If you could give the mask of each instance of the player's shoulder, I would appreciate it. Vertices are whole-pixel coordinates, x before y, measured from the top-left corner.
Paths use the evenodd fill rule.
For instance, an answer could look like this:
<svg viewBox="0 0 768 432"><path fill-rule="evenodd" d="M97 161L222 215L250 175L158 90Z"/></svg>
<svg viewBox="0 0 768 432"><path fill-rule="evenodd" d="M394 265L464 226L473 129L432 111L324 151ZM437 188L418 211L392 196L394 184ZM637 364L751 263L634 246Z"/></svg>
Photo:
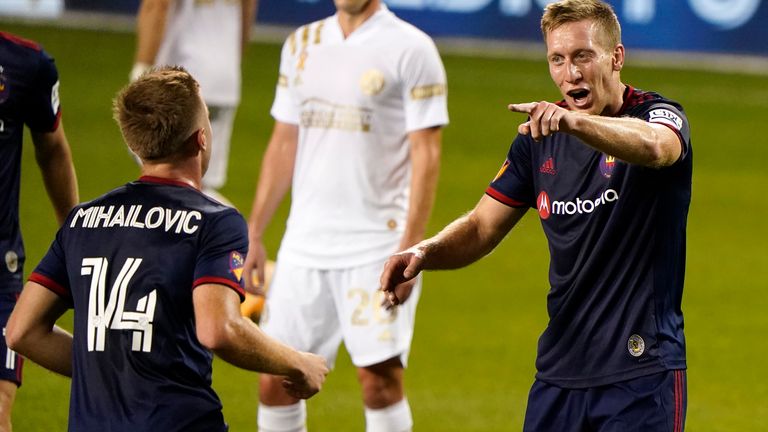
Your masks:
<svg viewBox="0 0 768 432"><path fill-rule="evenodd" d="M421 47L425 46L430 47L434 46L434 42L429 35L414 25L406 21L387 10L381 24L385 31L391 32L396 38L388 42L406 46Z"/></svg>
<svg viewBox="0 0 768 432"><path fill-rule="evenodd" d="M37 72L42 65L51 65L46 67L56 70L53 64L53 60L37 42L9 33L0 31L0 56L4 61L4 66L17 70L17 76L31 79L37 75Z"/></svg>
<svg viewBox="0 0 768 432"><path fill-rule="evenodd" d="M7 47L12 47L19 50L24 51L30 51L34 53L40 53L43 51L41 45L33 40L27 39L17 35L1 31L0 32L0 44L1 44Z"/></svg>
<svg viewBox="0 0 768 432"><path fill-rule="evenodd" d="M306 47L312 45L318 45L328 38L323 38L323 34L326 29L328 21L334 17L331 16L299 26L294 31L289 34L284 43L284 49L290 50L291 54L296 54L301 51L301 47Z"/></svg>
<svg viewBox="0 0 768 432"><path fill-rule="evenodd" d="M681 111L683 110L681 104L654 91L648 91L628 86L628 93L625 99L623 112L630 113L640 111L648 107L663 104L671 106Z"/></svg>

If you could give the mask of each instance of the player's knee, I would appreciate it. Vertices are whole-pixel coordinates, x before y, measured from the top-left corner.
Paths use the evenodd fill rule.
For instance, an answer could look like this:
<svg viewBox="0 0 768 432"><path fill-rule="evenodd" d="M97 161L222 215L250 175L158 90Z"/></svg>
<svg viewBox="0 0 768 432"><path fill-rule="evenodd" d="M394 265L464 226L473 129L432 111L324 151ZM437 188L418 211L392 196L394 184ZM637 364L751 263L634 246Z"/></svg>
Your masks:
<svg viewBox="0 0 768 432"><path fill-rule="evenodd" d="M391 360L380 364L367 367L358 368L358 376L361 386L364 402L367 407L378 409L390 406L402 400L404 396L403 385L403 369L399 361L393 361Z"/></svg>
<svg viewBox="0 0 768 432"><path fill-rule="evenodd" d="M265 374L260 374L259 379L259 394L261 403L270 406L284 406L296 404L299 400L291 396L287 393L282 385L283 377Z"/></svg>

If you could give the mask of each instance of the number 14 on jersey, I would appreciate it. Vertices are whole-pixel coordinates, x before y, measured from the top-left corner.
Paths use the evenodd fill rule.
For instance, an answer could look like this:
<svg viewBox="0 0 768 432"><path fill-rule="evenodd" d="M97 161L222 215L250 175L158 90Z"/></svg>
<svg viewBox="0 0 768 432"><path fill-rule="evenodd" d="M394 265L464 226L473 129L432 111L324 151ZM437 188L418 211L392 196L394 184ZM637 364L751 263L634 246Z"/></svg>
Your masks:
<svg viewBox="0 0 768 432"><path fill-rule="evenodd" d="M106 283L109 264L107 259L102 257L82 259L81 276L91 276L88 311L87 336L88 351L104 351L106 335L108 330L122 330L133 331L132 351L151 352L153 325L156 302L156 289L138 300L135 311L125 311L125 305L128 288L132 278L142 262L142 258L127 258L109 292Z"/></svg>

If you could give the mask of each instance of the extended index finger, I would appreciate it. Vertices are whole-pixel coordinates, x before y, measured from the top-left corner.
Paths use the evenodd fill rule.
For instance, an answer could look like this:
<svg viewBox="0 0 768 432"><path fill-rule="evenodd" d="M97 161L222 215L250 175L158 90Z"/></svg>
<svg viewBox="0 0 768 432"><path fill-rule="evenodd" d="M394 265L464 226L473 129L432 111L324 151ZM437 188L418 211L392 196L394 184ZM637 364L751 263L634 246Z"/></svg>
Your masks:
<svg viewBox="0 0 768 432"><path fill-rule="evenodd" d="M510 104L508 105L508 109L513 112L515 112L531 114L538 104L535 102L530 102L526 103Z"/></svg>

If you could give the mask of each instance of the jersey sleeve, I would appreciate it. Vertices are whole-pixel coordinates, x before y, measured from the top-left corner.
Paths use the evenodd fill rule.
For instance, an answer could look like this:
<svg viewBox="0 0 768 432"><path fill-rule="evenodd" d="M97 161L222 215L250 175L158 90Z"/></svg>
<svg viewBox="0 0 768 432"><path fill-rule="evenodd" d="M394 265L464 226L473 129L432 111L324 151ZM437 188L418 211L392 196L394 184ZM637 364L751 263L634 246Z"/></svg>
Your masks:
<svg viewBox="0 0 768 432"><path fill-rule="evenodd" d="M301 55L296 45L296 34L302 29L299 29L290 36L285 42L282 48L278 81L276 87L275 96L270 113L275 120L286 123L299 125L300 109L293 95L293 85L295 85L295 79L297 59Z"/></svg>
<svg viewBox="0 0 768 432"><path fill-rule="evenodd" d="M401 67L400 74L403 84L402 88L405 112L406 131L409 132L435 126L440 126L448 124L447 96L447 83L445 70L437 49L432 40L424 35L424 39L406 52Z"/></svg>
<svg viewBox="0 0 768 432"><path fill-rule="evenodd" d="M244 261L248 247L247 226L242 216L233 209L216 218L206 225L206 230L200 238L200 250L195 267L193 287L209 283L225 285L236 291L242 300L245 298L244 283L242 276Z"/></svg>
<svg viewBox="0 0 768 432"><path fill-rule="evenodd" d="M40 51L38 66L35 78L31 82L30 92L25 102L25 110L24 121L31 130L38 132L51 132L57 130L60 116L59 85L59 76L53 58L47 55L44 51Z"/></svg>
<svg viewBox="0 0 768 432"><path fill-rule="evenodd" d="M670 103L660 101L656 101L651 103L646 104L641 112L641 118L647 122L661 124L671 129L679 138L682 148L681 154L679 160L685 159L690 149L690 127L687 117L682 109Z"/></svg>
<svg viewBox="0 0 768 432"><path fill-rule="evenodd" d="M29 276L29 281L35 282L43 286L58 295L71 305L73 301L71 292L62 242L62 227L57 234L52 244L46 254L35 269Z"/></svg>
<svg viewBox="0 0 768 432"><path fill-rule="evenodd" d="M486 190L486 194L498 201L512 207L534 207L535 201L531 163L530 140L519 134L515 139L502 166L495 177Z"/></svg>

